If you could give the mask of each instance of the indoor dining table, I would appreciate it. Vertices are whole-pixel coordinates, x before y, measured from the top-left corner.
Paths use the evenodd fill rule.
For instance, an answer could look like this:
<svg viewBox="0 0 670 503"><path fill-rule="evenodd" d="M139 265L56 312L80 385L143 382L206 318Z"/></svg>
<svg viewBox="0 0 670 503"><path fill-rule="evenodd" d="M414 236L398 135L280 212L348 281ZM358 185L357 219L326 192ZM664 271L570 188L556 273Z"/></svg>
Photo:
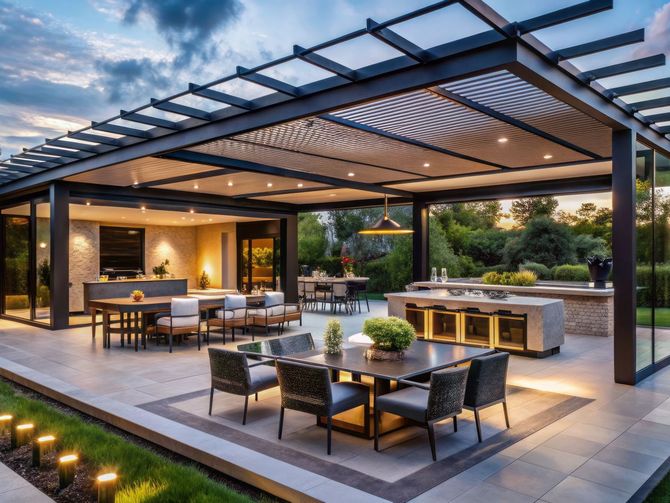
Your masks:
<svg viewBox="0 0 670 503"><path fill-rule="evenodd" d="M110 314L120 314L121 346L125 345L125 335L134 336L134 349L138 352L139 340L141 335L143 349L146 349L146 339L145 324L140 322L148 315L171 311L172 298L198 298L200 310L207 312L212 309L220 308L226 296L202 295L192 294L190 295L145 297L142 301L135 301L129 297L90 300L87 307L94 313L98 311L102 312L103 348L111 348L110 323ZM246 295L247 303L256 305L263 301L263 295ZM93 328L93 336L95 339L95 322Z"/></svg>
<svg viewBox="0 0 670 503"><path fill-rule="evenodd" d="M353 380L361 381L361 375L372 379L371 391L373 403L372 412L377 397L397 389L399 380L412 380L421 381L429 378L430 373L445 368L467 363L474 358L493 354L495 349L423 341L417 340L405 352L404 359L396 361L367 360L366 354L369 344L346 344L339 355L326 354L320 349L280 356L276 356L263 352L264 357L290 361L329 368L333 375L333 380L339 380L341 371L350 373ZM333 426L340 431L369 438L375 433L371 429L371 421L366 421L361 411L341 413L333 418ZM387 433L404 425L405 421L397 416L383 412L381 420L381 433ZM250 355L258 355L257 351L244 351Z"/></svg>

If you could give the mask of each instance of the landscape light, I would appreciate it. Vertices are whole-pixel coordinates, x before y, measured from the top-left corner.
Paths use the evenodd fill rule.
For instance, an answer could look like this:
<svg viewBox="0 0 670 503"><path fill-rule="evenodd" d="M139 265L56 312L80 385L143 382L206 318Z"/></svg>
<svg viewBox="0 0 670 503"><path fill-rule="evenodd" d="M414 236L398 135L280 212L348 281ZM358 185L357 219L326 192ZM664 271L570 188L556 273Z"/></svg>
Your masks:
<svg viewBox="0 0 670 503"><path fill-rule="evenodd" d="M11 430L11 425L13 421L13 416L8 414L3 414L5 415L0 415L0 434L4 435L6 433Z"/></svg>
<svg viewBox="0 0 670 503"><path fill-rule="evenodd" d="M32 464L35 468L41 466L42 460L43 457L54 449L55 441L55 437L52 435L38 437L33 443L32 456Z"/></svg>
<svg viewBox="0 0 670 503"><path fill-rule="evenodd" d="M63 489L69 486L74 481L77 463L79 458L74 453L69 455L66 455L59 458L58 468L59 488Z"/></svg>
<svg viewBox="0 0 670 503"><path fill-rule="evenodd" d="M12 448L20 447L30 442L33 436L34 432L34 425L31 423L25 423L16 426L14 430L15 433L12 444Z"/></svg>
<svg viewBox="0 0 670 503"><path fill-rule="evenodd" d="M101 475L97 477L98 489L98 503L114 503L116 494L116 486L118 477L116 473L110 472Z"/></svg>

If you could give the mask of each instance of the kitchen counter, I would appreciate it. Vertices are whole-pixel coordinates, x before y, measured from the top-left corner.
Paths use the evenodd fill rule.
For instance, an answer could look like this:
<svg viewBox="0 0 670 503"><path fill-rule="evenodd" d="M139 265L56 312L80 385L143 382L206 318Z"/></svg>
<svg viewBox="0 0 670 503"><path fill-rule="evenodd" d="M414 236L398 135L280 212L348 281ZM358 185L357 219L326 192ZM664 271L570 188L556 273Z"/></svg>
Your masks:
<svg viewBox="0 0 670 503"><path fill-rule="evenodd" d="M123 280L91 281L83 283L84 295L84 309L88 310L89 301L95 300L124 297L129 297L133 290L142 290L147 297L186 295L187 291L187 286L188 280L185 278L172 278L158 279L146 278L142 279L132 278Z"/></svg>
<svg viewBox="0 0 670 503"><path fill-rule="evenodd" d="M385 294L388 304L388 316L396 316L405 319L406 315L405 309L409 303L419 307L443 306L448 309L457 310L465 310L469 308L476 308L485 313L493 313L499 311L507 311L515 314L527 316L526 351L539 356L547 356L557 351L565 340L564 302L560 299L535 297L511 296L501 299L497 299L468 295L452 295L446 290L423 290L423 291L392 293Z"/></svg>

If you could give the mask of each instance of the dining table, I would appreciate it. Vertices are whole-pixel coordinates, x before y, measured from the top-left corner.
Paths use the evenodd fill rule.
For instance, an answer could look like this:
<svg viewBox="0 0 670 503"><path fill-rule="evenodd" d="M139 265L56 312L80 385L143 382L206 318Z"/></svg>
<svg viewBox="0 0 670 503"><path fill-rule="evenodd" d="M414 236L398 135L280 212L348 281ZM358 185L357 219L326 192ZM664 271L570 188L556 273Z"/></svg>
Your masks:
<svg viewBox="0 0 670 503"><path fill-rule="evenodd" d="M371 344L346 344L340 354L327 354L321 349L280 356L262 352L262 358L279 359L323 367L330 369L334 381L349 377L355 381L369 383L371 392L371 414L373 414L377 397L400 388L399 380L413 380L419 382L429 380L431 372L467 363L475 358L495 353L495 349L450 344L446 343L438 344L417 340L404 352L404 358L400 360L375 360L366 358L366 351ZM333 417L333 427L340 431L367 438L372 438L374 421L365 420L362 409L344 412ZM407 422L398 416L387 413L381 413L380 434L384 434L404 426ZM258 351L242 351L253 357L258 358ZM325 418L319 418L319 424L325 425ZM349 375L343 376L343 371Z"/></svg>
<svg viewBox="0 0 670 503"><path fill-rule="evenodd" d="M138 351L140 337L144 349L146 349L146 319L148 315L166 312L170 311L173 298L195 298L199 300L200 311L208 314L210 310L222 307L225 300L225 295L190 294L186 295L145 297L140 301L136 301L129 297L125 297L89 300L88 307L92 314L92 336L95 340L96 330L96 312L102 312L103 348L111 348L110 316L117 313L120 317L120 327L118 331L121 335L121 347L125 346L125 338L127 334L129 343L132 336L134 336L134 350ZM256 294L247 294L247 304L256 306L262 304L265 296Z"/></svg>
<svg viewBox="0 0 670 503"><path fill-rule="evenodd" d="M334 277L326 276L322 277L306 276L298 276L298 282L309 283L330 283L328 284L336 283L359 282L365 282L369 281L369 277L356 276L352 277Z"/></svg>

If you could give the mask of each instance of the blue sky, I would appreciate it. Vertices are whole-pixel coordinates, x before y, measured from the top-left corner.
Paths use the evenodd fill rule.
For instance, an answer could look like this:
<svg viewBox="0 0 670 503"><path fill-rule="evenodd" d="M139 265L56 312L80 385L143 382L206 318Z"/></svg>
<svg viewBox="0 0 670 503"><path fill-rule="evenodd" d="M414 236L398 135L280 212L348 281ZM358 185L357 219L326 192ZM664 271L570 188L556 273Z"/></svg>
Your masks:
<svg viewBox="0 0 670 503"><path fill-rule="evenodd" d="M193 0L189 1L167 0L0 0L0 130L2 158L52 137L118 113L118 109L128 109L186 88L189 82L202 83L232 73L237 65L252 66L290 53L294 43L309 46L364 26L367 17L382 21L433 2L424 0ZM670 56L670 4L662 0L616 0L613 10L535 33L550 47L559 48L646 26L648 39L645 43L574 61L583 70L661 51ZM420 20L397 26L399 32L425 47L484 30L485 26L457 5ZM573 4L579 0L489 0L489 4L509 20L520 20ZM373 43L353 45L327 55L347 65L358 66L395 54L387 47ZM298 84L322 75L319 71L293 66L277 70L277 76ZM604 82L611 85L670 75L670 70L666 67Z"/></svg>

